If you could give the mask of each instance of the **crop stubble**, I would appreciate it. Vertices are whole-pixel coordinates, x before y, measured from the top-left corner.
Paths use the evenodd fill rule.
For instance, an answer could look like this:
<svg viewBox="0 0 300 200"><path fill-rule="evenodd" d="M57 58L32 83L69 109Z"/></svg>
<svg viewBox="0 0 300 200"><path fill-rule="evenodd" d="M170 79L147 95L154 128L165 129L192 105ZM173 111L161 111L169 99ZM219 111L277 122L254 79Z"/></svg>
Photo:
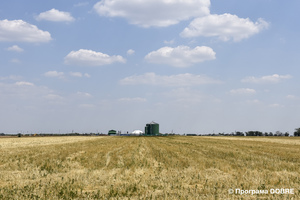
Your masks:
<svg viewBox="0 0 300 200"><path fill-rule="evenodd" d="M4 138L0 138L0 199L109 199L208 199L255 199L259 198L276 199L299 199L300 179L299 157L300 138L288 138L226 137L91 137L78 137ZM251 190L267 190L279 188L294 188L295 195L280 195L276 194L258 195L245 195L229 194L227 190L236 188Z"/></svg>

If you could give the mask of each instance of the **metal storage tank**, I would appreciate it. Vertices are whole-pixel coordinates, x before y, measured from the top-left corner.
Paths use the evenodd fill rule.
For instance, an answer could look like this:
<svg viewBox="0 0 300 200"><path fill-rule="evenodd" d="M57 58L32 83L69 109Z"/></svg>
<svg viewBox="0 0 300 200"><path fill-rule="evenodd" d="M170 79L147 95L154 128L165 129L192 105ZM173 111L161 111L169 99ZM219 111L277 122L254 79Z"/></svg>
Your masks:
<svg viewBox="0 0 300 200"><path fill-rule="evenodd" d="M144 133L140 130L135 130L130 134L135 135L140 135Z"/></svg>
<svg viewBox="0 0 300 200"><path fill-rule="evenodd" d="M159 135L159 124L153 121L150 123L146 124L145 129L145 135Z"/></svg>

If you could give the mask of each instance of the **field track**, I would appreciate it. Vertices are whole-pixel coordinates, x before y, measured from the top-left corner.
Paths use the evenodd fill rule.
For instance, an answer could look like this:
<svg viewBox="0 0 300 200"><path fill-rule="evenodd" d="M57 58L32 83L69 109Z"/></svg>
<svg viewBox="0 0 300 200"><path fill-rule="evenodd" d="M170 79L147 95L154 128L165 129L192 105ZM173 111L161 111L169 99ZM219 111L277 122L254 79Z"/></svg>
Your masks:
<svg viewBox="0 0 300 200"><path fill-rule="evenodd" d="M300 138L288 137L179 137L97 137L69 136L67 137L42 137L0 138L0 199L129 199L256 199L260 198L269 199L300 199ZM286 188L294 188L294 194L260 194L256 195L246 194L229 194L228 190L238 188L245 190L266 190Z"/></svg>

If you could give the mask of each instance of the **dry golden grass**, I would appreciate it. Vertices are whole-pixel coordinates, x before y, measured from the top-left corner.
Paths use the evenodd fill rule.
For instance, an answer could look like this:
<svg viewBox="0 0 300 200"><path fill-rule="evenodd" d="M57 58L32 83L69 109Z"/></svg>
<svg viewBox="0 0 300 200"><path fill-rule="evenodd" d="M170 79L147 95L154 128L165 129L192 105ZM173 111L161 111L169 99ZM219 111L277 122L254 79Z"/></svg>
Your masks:
<svg viewBox="0 0 300 200"><path fill-rule="evenodd" d="M96 137L85 137L73 136L74 137L65 136L57 137L59 136L55 137L24 137L21 139L17 137L6 137L0 138L0 148L9 148L28 147L32 146L31 147L43 145L63 144L68 143L73 143L79 141L84 141L96 139Z"/></svg>
<svg viewBox="0 0 300 200"><path fill-rule="evenodd" d="M255 136L241 137L224 137L220 136L222 137L205 137L208 138L220 139L233 140L237 140L250 141L267 142L274 143L285 144L296 145L300 145L300 139L299 139L292 137L259 137Z"/></svg>
<svg viewBox="0 0 300 200"><path fill-rule="evenodd" d="M43 138L0 138L0 199L152 199L257 199L261 198L268 199L300 199L300 147L299 138L278 138L272 137L268 138L208 137L61 137L45 137ZM285 188L294 188L296 194L284 195L273 194L261 195L249 195L229 194L227 190L236 188L251 190L265 190Z"/></svg>

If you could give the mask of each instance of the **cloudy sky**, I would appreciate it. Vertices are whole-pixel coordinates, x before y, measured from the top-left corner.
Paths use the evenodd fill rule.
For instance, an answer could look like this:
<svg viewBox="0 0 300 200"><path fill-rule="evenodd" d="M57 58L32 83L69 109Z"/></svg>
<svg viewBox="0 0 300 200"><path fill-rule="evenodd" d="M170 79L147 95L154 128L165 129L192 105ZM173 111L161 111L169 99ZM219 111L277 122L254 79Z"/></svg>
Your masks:
<svg viewBox="0 0 300 200"><path fill-rule="evenodd" d="M190 133L212 133L256 130L263 131L288 131L292 133L295 128L300 127L300 76L299 1L251 0L184 0L132 0L128 1L120 0L49 0L45 1L37 0L24 1L20 0L0 1L0 132L8 133L71 132L99 132L106 133L110 128L126 132L144 128L145 124L153 120L159 123L161 132Z"/></svg>

